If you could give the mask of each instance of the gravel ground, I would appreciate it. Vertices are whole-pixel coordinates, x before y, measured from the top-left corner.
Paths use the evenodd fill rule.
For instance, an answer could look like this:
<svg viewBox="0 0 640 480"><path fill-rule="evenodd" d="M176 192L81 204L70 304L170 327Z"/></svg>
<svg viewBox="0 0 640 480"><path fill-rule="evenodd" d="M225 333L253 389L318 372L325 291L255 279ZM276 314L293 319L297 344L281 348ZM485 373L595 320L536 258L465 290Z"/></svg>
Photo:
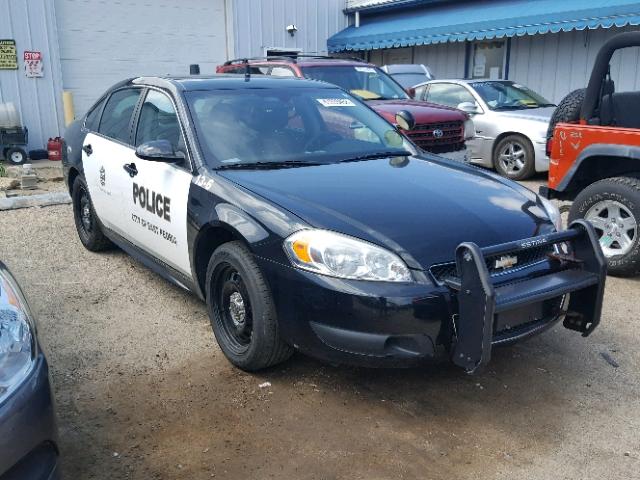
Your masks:
<svg viewBox="0 0 640 480"><path fill-rule="evenodd" d="M639 281L609 278L602 324L587 340L560 327L519 345L494 351L494 358L485 373L470 377L445 364L422 369L392 371L331 367L297 354L283 366L252 376L230 366L215 343L203 304L191 295L171 285L118 250L104 254L87 253L76 238L70 205L0 212L0 257L16 274L39 320L39 336L50 362L57 405L65 479L202 479L206 478L387 479L623 479L640 478L640 360L637 324ZM620 363L617 369L605 360L603 353Z"/></svg>

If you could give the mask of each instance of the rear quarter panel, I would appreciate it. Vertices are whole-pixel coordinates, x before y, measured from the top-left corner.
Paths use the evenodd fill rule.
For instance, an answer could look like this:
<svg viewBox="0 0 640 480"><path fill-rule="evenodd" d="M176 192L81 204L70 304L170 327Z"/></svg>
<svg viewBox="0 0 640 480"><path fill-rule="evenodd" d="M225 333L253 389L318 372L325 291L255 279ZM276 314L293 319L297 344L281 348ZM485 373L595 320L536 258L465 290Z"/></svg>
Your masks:
<svg viewBox="0 0 640 480"><path fill-rule="evenodd" d="M582 152L588 147L599 144L618 145L625 146L640 147L640 130L604 126L595 126L575 124L559 123L554 131L549 170L549 188L557 190Z"/></svg>

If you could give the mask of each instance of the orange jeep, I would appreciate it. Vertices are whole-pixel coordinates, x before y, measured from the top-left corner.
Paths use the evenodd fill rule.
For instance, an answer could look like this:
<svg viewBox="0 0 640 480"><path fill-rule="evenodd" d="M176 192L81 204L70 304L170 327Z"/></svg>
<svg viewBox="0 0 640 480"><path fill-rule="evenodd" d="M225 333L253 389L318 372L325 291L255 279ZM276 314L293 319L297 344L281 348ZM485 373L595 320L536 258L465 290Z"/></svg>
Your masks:
<svg viewBox="0 0 640 480"><path fill-rule="evenodd" d="M597 56L587 88L573 91L560 102L550 121L547 149L550 159L548 187L541 187L540 193L550 199L568 200L573 201L569 213L569 222L583 217L592 224L598 234L601 247L608 261L609 274L627 276L640 274L640 243L639 239L640 201L640 92L617 92L610 74L610 63L613 53L618 49L640 46L640 32L629 32L617 35L604 44Z"/></svg>

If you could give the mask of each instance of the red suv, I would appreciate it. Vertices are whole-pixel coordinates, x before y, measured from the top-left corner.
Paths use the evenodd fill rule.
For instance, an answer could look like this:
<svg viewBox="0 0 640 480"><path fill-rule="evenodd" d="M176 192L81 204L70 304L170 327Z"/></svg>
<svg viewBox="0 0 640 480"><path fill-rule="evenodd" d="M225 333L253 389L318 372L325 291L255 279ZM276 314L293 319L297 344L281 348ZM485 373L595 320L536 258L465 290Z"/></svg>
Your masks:
<svg viewBox="0 0 640 480"><path fill-rule="evenodd" d="M303 55L296 57L274 57L251 59L239 59L227 61L216 69L216 73L245 73L287 77L300 77L328 82L336 85L366 101L372 108L391 123L396 123L396 114L402 110L410 112L415 119L415 126L410 130L403 130L404 134L424 150L457 160L469 161L465 140L472 138L476 134L473 125L467 114L455 109L413 100L401 86L387 74L376 66L356 59L349 59Z"/></svg>

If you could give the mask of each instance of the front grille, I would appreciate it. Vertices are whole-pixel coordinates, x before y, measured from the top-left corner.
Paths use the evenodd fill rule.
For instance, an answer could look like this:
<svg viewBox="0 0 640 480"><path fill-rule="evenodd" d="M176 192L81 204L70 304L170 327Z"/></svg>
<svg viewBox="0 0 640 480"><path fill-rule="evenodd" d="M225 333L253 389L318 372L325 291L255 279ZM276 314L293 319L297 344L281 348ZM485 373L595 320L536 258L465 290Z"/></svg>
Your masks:
<svg viewBox="0 0 640 480"><path fill-rule="evenodd" d="M553 253L554 249L553 245L543 245L541 246L515 252L509 255L517 257L517 262L513 267L507 268L496 268L496 261L500 259L503 255L485 257L485 261L490 275L494 277L505 275L519 271L537 264L547 259L549 254ZM429 270L432 275L438 284L444 284L446 279L456 279L459 277L455 261L431 266Z"/></svg>
<svg viewBox="0 0 640 480"><path fill-rule="evenodd" d="M459 121L454 122L427 124L418 124L407 134L412 141L422 149L435 153L443 153L458 150L464 147L463 134L463 123ZM442 131L442 136L435 136L433 131Z"/></svg>

